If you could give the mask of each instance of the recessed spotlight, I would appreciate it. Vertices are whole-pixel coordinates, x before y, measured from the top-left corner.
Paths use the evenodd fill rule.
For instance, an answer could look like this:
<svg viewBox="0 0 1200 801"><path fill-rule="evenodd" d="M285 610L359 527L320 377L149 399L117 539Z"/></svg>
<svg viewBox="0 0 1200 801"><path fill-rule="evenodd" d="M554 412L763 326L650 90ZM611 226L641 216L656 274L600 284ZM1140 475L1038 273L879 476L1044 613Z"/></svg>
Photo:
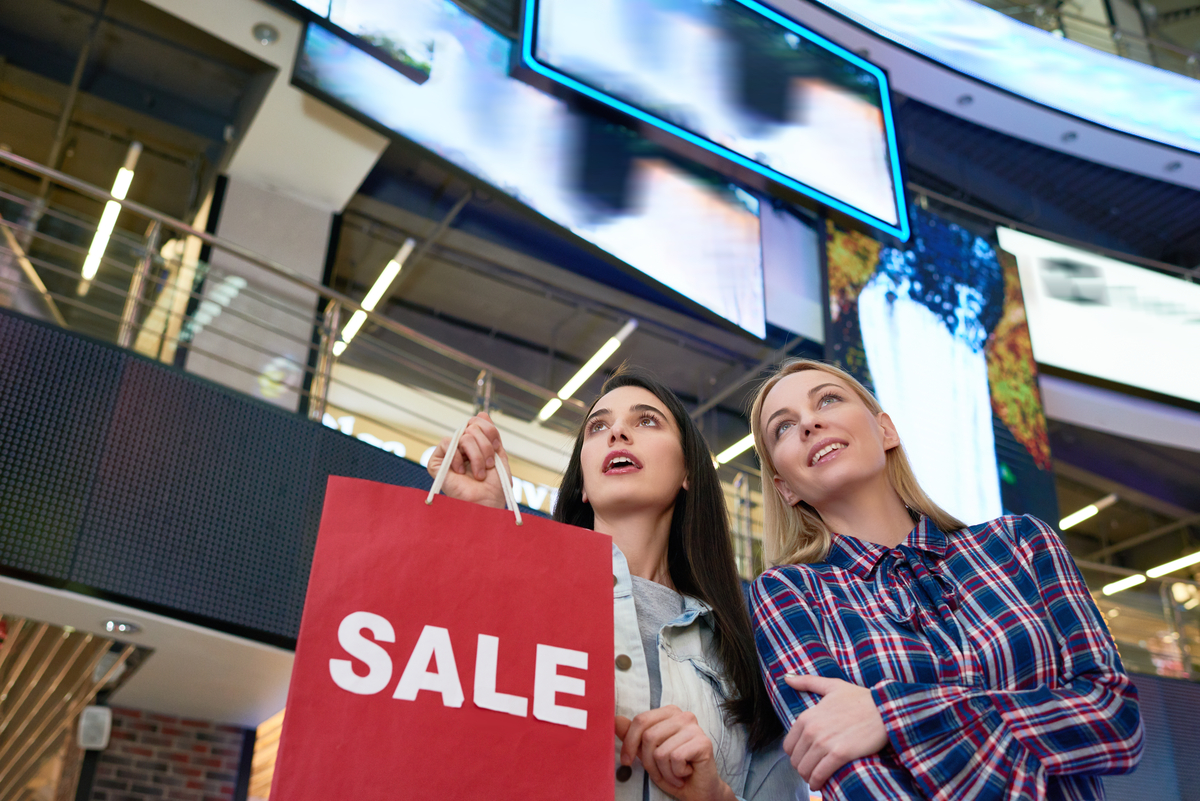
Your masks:
<svg viewBox="0 0 1200 801"><path fill-rule="evenodd" d="M1182 168L1182 163L1178 161L1173 161L1168 163L1165 167L1166 171L1171 172L1177 171Z"/></svg>
<svg viewBox="0 0 1200 801"><path fill-rule="evenodd" d="M142 627L138 624L129 621L109 620L105 622L105 630L112 633L129 634L137 634L142 631Z"/></svg>
<svg viewBox="0 0 1200 801"><path fill-rule="evenodd" d="M252 27L252 35L256 41L265 46L273 44L278 40L280 35L278 29L267 23L260 22Z"/></svg>
<svg viewBox="0 0 1200 801"><path fill-rule="evenodd" d="M956 103L961 106L967 106L972 104L974 100L973 96L969 94L964 94L957 97Z"/></svg>
<svg viewBox="0 0 1200 801"><path fill-rule="evenodd" d="M1064 143L1074 142L1078 137L1077 133L1073 131L1068 131L1062 134L1061 139Z"/></svg>

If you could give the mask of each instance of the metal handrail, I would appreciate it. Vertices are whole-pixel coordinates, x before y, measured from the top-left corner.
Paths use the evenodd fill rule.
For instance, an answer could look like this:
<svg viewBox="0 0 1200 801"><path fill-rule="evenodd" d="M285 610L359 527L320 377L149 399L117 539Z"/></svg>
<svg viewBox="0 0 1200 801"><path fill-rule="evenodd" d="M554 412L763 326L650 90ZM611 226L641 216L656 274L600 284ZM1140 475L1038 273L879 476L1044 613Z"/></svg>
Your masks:
<svg viewBox="0 0 1200 801"><path fill-rule="evenodd" d="M353 298L295 272L246 248L193 227L181 221L136 202L116 197L108 191L25 158L0 150L0 162L34 174L104 202L112 201L120 204L122 208L180 233L195 237L204 243L234 255L284 280L352 310L363 312L371 323L418 344L464 366L487 371L501 381L547 401L559 397L555 392L442 343L380 313L365 309ZM564 405L583 411L587 407L583 402L573 398L562 401Z"/></svg>

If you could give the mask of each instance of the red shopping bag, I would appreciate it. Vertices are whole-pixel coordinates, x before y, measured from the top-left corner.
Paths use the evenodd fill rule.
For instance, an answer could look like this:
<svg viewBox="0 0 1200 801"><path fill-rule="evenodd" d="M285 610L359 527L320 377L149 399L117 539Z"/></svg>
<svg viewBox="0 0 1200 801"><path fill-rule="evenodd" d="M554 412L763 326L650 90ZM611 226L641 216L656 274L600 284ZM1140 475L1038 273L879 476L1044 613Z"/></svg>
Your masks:
<svg viewBox="0 0 1200 801"><path fill-rule="evenodd" d="M439 496L430 506L419 490L348 478L329 478L271 791L272 801L516 799L613 799L612 761L614 704L611 538L590 531L527 516L518 528L512 513Z"/></svg>

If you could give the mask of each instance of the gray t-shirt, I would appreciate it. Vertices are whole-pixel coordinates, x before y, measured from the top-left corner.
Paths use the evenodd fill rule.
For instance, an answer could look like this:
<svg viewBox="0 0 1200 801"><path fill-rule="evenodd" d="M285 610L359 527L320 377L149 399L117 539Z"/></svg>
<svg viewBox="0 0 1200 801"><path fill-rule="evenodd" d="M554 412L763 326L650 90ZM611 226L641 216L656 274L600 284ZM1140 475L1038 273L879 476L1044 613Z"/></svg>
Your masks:
<svg viewBox="0 0 1200 801"><path fill-rule="evenodd" d="M683 610L683 596L668 587L637 576L631 576L633 593L641 640L647 661L650 687L651 709L660 707L662 686L658 646L658 636L661 628L679 616Z"/></svg>

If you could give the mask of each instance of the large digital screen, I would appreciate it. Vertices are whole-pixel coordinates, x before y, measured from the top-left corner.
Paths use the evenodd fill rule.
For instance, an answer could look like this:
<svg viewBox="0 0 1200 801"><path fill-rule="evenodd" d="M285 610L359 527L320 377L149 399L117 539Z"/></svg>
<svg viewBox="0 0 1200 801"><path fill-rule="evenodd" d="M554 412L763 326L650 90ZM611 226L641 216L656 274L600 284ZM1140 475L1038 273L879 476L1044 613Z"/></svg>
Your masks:
<svg viewBox="0 0 1200 801"><path fill-rule="evenodd" d="M351 38L317 24L309 24L293 79L298 85L344 106L421 145L514 198L649 277L760 338L766 333L758 198L719 175L651 143L628 128L605 121L509 76L513 43L447 0L337 0L315 4ZM386 63L351 43L356 36L387 52Z"/></svg>
<svg viewBox="0 0 1200 801"><path fill-rule="evenodd" d="M1028 513L1056 520L1057 503L1047 434L1015 261L979 234L922 209L912 209L913 236L907 247L892 247L830 223L826 245L831 322L826 341L827 354L871 389L894 421L920 484L938 504L968 524L981 523L1005 512Z"/></svg>
<svg viewBox="0 0 1200 801"><path fill-rule="evenodd" d="M691 146L745 170L820 201L903 240L909 235L886 77L880 69L753 0L526 0L522 53L524 65L540 75L620 111Z"/></svg>
<svg viewBox="0 0 1200 801"><path fill-rule="evenodd" d="M1043 105L1122 132L1194 152L1200 152L1200 113L1195 79L1097 49L1012 18L972 0L823 0L821 4L848 16L870 30L956 70Z"/></svg>
<svg viewBox="0 0 1200 801"><path fill-rule="evenodd" d="M1024 288L1034 353L1038 362L1070 371L1200 403L1200 288L1198 284L1002 227L997 231L1002 248L1016 256Z"/></svg>

